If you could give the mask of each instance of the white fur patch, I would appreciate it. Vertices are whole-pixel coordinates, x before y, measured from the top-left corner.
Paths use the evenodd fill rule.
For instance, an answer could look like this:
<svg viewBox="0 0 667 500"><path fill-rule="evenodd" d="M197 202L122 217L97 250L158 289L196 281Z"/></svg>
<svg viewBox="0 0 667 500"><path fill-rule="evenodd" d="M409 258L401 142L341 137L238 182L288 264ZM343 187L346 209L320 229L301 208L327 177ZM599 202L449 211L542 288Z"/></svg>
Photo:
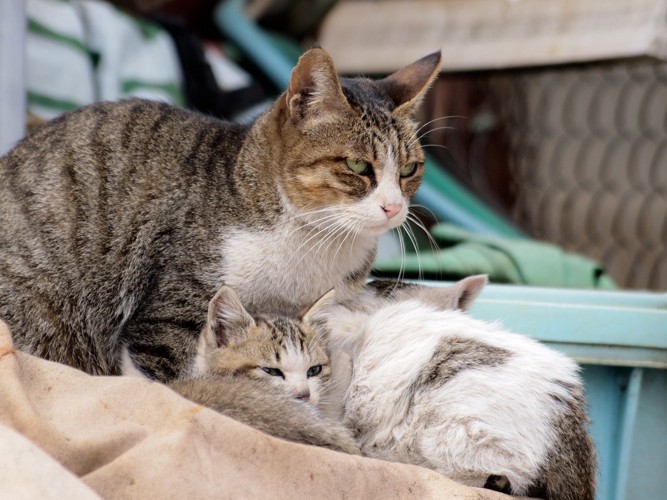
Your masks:
<svg viewBox="0 0 667 500"><path fill-rule="evenodd" d="M581 385L577 365L567 357L527 337L503 330L500 326L476 320L459 311L438 311L414 299L384 306L371 315L337 310L329 323L334 329L329 346L332 351L343 350L352 354L354 369L345 400L346 424L362 431L358 437L364 453L375 457L427 466L455 480L480 487L491 473L507 476L515 493L523 493L536 477L554 438L551 422L555 412L563 408L551 394L566 401L572 398L566 387ZM468 339L511 352L510 356L501 363L462 370L444 383L414 392L416 383L439 343L447 338Z"/></svg>
<svg viewBox="0 0 667 500"><path fill-rule="evenodd" d="M236 230L228 231L221 252L223 259L223 267L216 284L221 285L223 280L237 292L245 305L262 304L265 313L272 308L277 312L297 311L305 305L309 305L330 289L343 287L346 276L360 269L376 245L376 238L371 236L343 234L338 236L320 236L315 229L301 228L292 223L286 223L265 231ZM267 297L274 297L274 304L266 304Z"/></svg>

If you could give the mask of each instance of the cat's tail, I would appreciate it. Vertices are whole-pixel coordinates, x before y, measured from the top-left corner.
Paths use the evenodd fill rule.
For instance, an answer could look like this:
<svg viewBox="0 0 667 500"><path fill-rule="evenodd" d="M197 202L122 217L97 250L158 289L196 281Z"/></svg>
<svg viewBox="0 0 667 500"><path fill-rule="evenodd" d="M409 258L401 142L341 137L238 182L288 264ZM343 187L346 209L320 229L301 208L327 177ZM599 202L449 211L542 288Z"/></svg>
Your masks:
<svg viewBox="0 0 667 500"><path fill-rule="evenodd" d="M542 484L536 485L547 500L594 500L596 487L597 463L597 458L594 444L587 430L589 422L582 391L577 391L571 401L564 402L567 408L554 418L554 427L557 433L556 442L549 455L543 467ZM529 490L528 495L532 496L535 492Z"/></svg>

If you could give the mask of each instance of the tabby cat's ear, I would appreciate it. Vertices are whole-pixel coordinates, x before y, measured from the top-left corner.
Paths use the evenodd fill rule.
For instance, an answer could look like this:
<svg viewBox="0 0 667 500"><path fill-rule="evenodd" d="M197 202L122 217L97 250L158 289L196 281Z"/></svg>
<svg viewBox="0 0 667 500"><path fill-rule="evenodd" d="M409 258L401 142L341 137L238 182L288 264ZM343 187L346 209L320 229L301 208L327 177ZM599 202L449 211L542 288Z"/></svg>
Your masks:
<svg viewBox="0 0 667 500"><path fill-rule="evenodd" d="M313 48L303 54L292 71L285 96L288 113L294 124L301 129L320 123L335 121L342 114L347 113L351 109L347 100L343 94L333 61L327 52L320 48Z"/></svg>
<svg viewBox="0 0 667 500"><path fill-rule="evenodd" d="M210 302L206 324L203 333L205 339L206 347L211 348L225 347L230 343L241 341L245 336L248 329L254 327L255 323L253 319L244 307L235 291L230 286L222 286Z"/></svg>
<svg viewBox="0 0 667 500"><path fill-rule="evenodd" d="M306 310L301 313L300 316L301 321L315 326L324 322L327 308L335 304L336 300L336 294L334 289L331 289L322 296L312 305Z"/></svg>
<svg viewBox="0 0 667 500"><path fill-rule="evenodd" d="M396 106L393 114L403 116L413 114L417 109L426 92L437 76L440 68L441 60L441 52L437 51L407 66L385 78L377 82L378 84L394 102Z"/></svg>

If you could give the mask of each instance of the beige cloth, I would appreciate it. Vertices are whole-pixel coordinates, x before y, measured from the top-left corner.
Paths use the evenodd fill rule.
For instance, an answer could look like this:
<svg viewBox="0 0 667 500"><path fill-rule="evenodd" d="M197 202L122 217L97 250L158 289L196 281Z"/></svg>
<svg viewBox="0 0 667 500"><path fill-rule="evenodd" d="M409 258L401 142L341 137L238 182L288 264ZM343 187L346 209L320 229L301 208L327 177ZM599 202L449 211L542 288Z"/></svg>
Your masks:
<svg viewBox="0 0 667 500"><path fill-rule="evenodd" d="M459 485L427 469L346 455L319 448L295 444L273 438L184 399L160 384L127 377L94 377L66 366L42 360L14 350L8 328L0 320L0 498L81 499L97 498L186 499L213 498L395 498L502 499L504 495Z"/></svg>

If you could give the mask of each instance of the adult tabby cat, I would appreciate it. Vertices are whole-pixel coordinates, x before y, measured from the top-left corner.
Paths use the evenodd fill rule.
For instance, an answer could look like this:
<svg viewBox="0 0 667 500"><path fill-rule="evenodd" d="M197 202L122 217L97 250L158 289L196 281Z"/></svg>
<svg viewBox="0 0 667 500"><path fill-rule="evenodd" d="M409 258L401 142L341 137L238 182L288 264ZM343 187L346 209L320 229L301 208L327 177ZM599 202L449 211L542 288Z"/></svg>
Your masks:
<svg viewBox="0 0 667 500"><path fill-rule="evenodd" d="M588 417L577 365L565 356L527 337L509 332L496 325L473 319L464 312L487 281L483 276L464 279L451 288L390 287L380 284L375 286L385 300L357 311L339 305L327 312L330 335L329 346L335 369L333 377L345 389L341 397L344 423L352 429L363 455L428 467L464 484L553 500L594 500L596 457L593 443L587 432ZM341 352L348 355L348 369L341 361Z"/></svg>
<svg viewBox="0 0 667 500"><path fill-rule="evenodd" d="M183 353L193 353L209 299L224 282L234 287L249 310L293 313L335 287L340 295L363 285L374 257L378 235L402 223L423 174L423 156L411 115L437 73L441 54L434 53L381 80L338 78L331 58L319 47L303 54L292 72L288 88L274 106L249 126L234 125L155 102L139 100L96 104L53 120L29 136L0 161L0 316L11 326L18 348L51 360L63 362L93 374L118 374L121 344L128 345L134 361L153 378L169 381L183 372Z"/></svg>
<svg viewBox="0 0 667 500"><path fill-rule="evenodd" d="M210 303L206 324L200 335L196 354L188 374L168 383L172 389L191 400L272 435L292 441L325 447L358 455L359 449L349 430L337 420L322 417L316 405L327 396L326 392L331 373L331 367L326 350L326 329L310 319L328 304L331 293L320 299L298 318L280 315L250 315L243 306L235 292L229 286L223 286ZM124 349L122 367L123 375L144 376L135 367Z"/></svg>

